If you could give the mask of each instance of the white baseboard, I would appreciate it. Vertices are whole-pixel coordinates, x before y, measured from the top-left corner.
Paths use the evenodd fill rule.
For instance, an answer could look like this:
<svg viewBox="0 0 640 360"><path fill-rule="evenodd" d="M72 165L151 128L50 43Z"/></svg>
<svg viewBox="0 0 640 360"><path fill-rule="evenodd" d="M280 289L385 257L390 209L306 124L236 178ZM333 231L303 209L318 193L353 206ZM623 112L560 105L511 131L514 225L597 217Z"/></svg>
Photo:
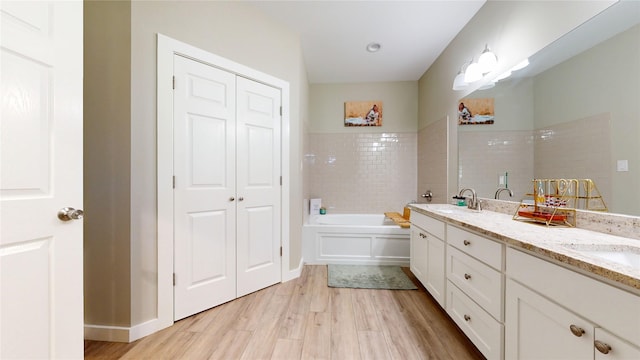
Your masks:
<svg viewBox="0 0 640 360"><path fill-rule="evenodd" d="M89 340L117 342L123 342L127 343L132 342L170 326L173 325L173 322L165 324L159 319L153 319L148 321L131 327L113 326L85 324L84 329L84 339ZM300 277L305 260L301 257L298 267L283 274L282 282L289 281Z"/></svg>
<svg viewBox="0 0 640 360"><path fill-rule="evenodd" d="M146 322L130 327L110 326L85 324L84 329L84 339L89 340L130 343L172 325L173 324L163 324L157 319L153 319Z"/></svg>
<svg viewBox="0 0 640 360"><path fill-rule="evenodd" d="M300 277L304 263L304 258L301 258L298 267L295 269L289 270L289 272L283 274L282 278L282 282L286 282Z"/></svg>

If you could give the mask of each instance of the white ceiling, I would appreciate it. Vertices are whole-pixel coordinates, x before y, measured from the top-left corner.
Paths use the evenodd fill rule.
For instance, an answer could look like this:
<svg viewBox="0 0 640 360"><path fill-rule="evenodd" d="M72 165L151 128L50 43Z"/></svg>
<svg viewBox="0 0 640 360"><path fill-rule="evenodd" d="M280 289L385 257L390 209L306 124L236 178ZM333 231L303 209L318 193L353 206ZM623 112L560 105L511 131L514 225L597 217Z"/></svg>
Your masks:
<svg viewBox="0 0 640 360"><path fill-rule="evenodd" d="M484 0L453 0L445 1L425 0L403 1L300 1L247 1L300 35L309 83L342 83L396 81L417 81L486 1ZM366 52L366 45L376 41L383 47L376 53Z"/></svg>

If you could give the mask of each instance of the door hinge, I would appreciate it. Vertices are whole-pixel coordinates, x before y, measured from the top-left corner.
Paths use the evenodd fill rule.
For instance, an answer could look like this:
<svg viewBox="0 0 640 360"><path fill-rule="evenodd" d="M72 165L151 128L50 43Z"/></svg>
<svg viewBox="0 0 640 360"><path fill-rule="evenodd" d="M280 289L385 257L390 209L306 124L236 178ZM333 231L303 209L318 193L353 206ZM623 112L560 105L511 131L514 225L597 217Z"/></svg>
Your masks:
<svg viewBox="0 0 640 360"><path fill-rule="evenodd" d="M284 115L283 114L283 109L281 105L280 107L280 116Z"/></svg>
<svg viewBox="0 0 640 360"><path fill-rule="evenodd" d="M176 183L176 179L175 174L172 178L172 185L173 189L175 189Z"/></svg>
<svg viewBox="0 0 640 360"><path fill-rule="evenodd" d="M281 245L280 250L280 255L282 258L283 254L283 248Z"/></svg>
<svg viewBox="0 0 640 360"><path fill-rule="evenodd" d="M176 275L177 274L173 273L173 286L177 285L176 284Z"/></svg>
<svg viewBox="0 0 640 360"><path fill-rule="evenodd" d="M282 186L283 182L283 178L284 177L280 176L280 186Z"/></svg>
<svg viewBox="0 0 640 360"><path fill-rule="evenodd" d="M172 78L172 89L174 89L175 91L176 80L174 75Z"/></svg>

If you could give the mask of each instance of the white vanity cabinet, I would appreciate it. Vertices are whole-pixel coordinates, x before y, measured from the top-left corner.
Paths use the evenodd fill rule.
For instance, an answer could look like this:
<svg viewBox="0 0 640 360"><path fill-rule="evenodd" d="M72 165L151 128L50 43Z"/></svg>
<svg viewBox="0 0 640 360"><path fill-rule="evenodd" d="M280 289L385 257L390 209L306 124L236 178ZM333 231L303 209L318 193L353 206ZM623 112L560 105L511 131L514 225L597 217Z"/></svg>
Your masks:
<svg viewBox="0 0 640 360"><path fill-rule="evenodd" d="M446 274L448 282L447 287L447 300L446 311L484 355L488 359L502 359L504 326L503 322L503 302L504 294L503 257L504 245L460 228L447 224L447 243Z"/></svg>
<svg viewBox="0 0 640 360"><path fill-rule="evenodd" d="M640 359L640 297L583 275L514 249L508 248L506 257L505 338L505 359Z"/></svg>
<svg viewBox="0 0 640 360"><path fill-rule="evenodd" d="M444 241L445 233L445 224L441 221L416 212L411 213L411 235L410 268L412 272L438 302L444 308L445 290L445 245Z"/></svg>

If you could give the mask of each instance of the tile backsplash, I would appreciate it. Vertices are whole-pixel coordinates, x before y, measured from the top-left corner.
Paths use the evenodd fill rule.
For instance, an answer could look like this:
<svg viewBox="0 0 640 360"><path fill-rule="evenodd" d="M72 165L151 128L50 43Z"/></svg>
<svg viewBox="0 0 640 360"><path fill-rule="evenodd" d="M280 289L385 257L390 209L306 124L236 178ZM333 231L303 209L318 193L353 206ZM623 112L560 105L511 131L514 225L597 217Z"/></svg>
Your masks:
<svg viewBox="0 0 640 360"><path fill-rule="evenodd" d="M304 158L305 174L309 174L309 193L311 198L321 198L323 206L327 208L327 213L380 213L392 211L401 212L406 204L416 199L417 180L417 133L311 133L309 137L309 145Z"/></svg>
<svg viewBox="0 0 640 360"><path fill-rule="evenodd" d="M433 193L432 203L445 203L448 201L447 186L447 176L448 136L447 125L448 117L445 117L427 126L419 131L418 136L418 190L420 194L424 194L428 189ZM426 199L421 197L416 200L421 203L427 203Z"/></svg>
<svg viewBox="0 0 640 360"><path fill-rule="evenodd" d="M507 173L506 180L508 187L513 191L514 195L512 199L518 201L523 198L524 194L531 190L531 181L534 175L534 142L532 130L522 131L497 131L475 132L459 132L458 145L459 149L458 174L459 189L472 188L482 197L493 197L497 189L506 185L499 184L499 178ZM501 198L507 198L509 194L503 193Z"/></svg>

